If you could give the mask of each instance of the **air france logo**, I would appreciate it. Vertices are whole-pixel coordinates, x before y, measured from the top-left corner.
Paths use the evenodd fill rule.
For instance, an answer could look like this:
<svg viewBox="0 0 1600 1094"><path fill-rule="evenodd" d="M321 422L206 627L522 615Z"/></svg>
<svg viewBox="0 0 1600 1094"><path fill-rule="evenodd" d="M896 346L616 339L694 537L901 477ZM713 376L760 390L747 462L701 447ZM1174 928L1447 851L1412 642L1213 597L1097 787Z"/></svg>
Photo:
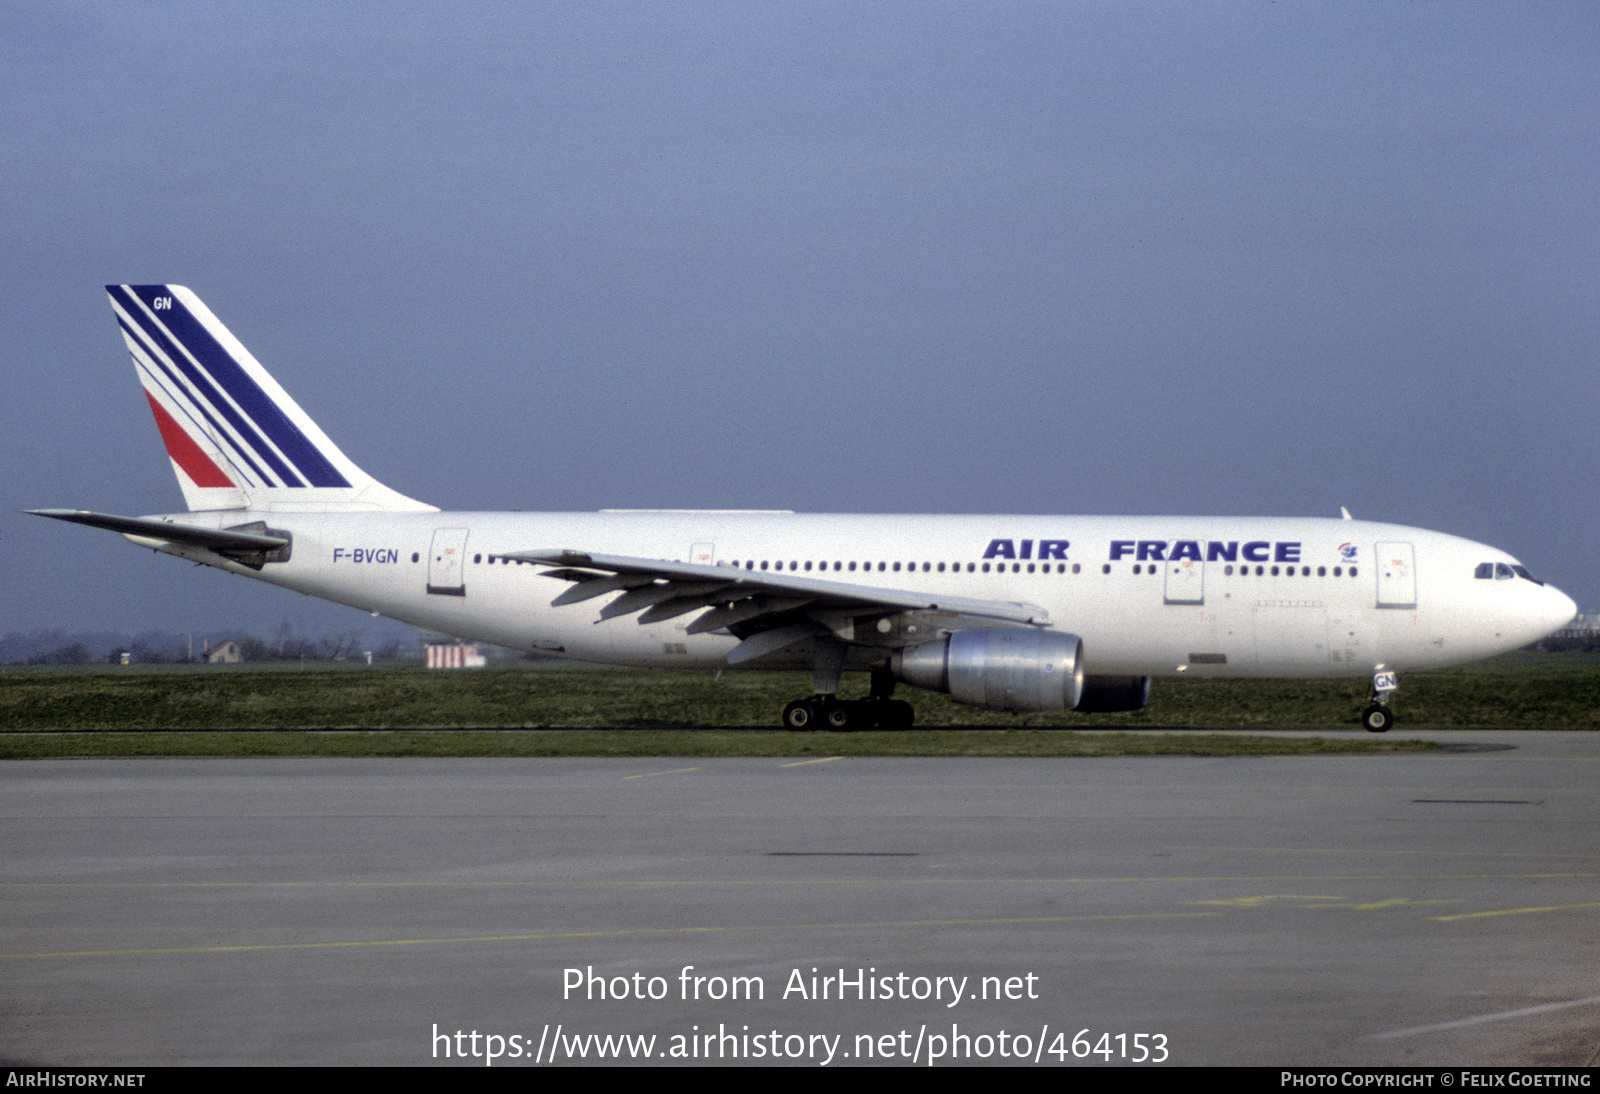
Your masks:
<svg viewBox="0 0 1600 1094"><path fill-rule="evenodd" d="M1340 545L1338 549L1340 554L1345 561L1355 561L1357 554L1357 546L1348 542Z"/></svg>

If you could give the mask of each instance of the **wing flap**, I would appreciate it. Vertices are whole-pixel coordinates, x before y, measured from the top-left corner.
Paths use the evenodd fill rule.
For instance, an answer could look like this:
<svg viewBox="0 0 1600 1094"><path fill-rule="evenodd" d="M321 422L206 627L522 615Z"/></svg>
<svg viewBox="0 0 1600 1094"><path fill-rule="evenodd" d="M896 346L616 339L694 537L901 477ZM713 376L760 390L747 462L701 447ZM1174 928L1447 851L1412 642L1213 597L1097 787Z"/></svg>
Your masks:
<svg viewBox="0 0 1600 1094"><path fill-rule="evenodd" d="M648 585L632 588L602 608L600 614L601 619L608 619L650 608L665 600L700 595L724 588L727 583L719 582L653 582Z"/></svg>
<svg viewBox="0 0 1600 1094"><path fill-rule="evenodd" d="M785 649L809 638L828 633L826 628L816 623L805 622L779 626L759 632L745 639L726 655L726 661L732 667Z"/></svg>
<svg viewBox="0 0 1600 1094"><path fill-rule="evenodd" d="M715 607L689 624L685 629L688 634L706 633L734 626L740 623L766 616L775 616L802 606L809 602L802 598L781 598L754 596L731 603Z"/></svg>
<svg viewBox="0 0 1600 1094"><path fill-rule="evenodd" d="M555 598L551 604L558 607L580 602L618 590L647 586L653 583L653 579L646 575L628 574L614 574L607 576L597 576L590 572L571 570L548 571L546 576L558 576L578 582ZM507 555L503 556L518 561L530 561L516 556Z"/></svg>

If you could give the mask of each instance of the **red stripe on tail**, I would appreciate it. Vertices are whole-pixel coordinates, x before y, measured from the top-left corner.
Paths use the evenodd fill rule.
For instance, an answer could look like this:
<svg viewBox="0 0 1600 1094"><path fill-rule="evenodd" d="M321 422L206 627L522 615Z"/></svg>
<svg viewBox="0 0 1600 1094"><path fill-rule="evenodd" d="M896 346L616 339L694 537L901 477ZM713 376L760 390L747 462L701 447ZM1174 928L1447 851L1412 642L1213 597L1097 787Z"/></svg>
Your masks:
<svg viewBox="0 0 1600 1094"><path fill-rule="evenodd" d="M158 425L163 441L170 456L198 487L234 487L235 485L226 475L203 451L179 424L147 391L146 395Z"/></svg>

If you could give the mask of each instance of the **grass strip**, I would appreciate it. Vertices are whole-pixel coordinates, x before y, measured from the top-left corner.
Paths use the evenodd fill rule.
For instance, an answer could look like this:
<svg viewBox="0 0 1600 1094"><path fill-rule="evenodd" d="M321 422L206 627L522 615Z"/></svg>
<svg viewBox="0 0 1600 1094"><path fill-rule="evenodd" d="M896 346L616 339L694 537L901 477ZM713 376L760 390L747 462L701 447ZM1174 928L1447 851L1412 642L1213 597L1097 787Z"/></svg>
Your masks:
<svg viewBox="0 0 1600 1094"><path fill-rule="evenodd" d="M710 671L617 669L528 665L470 671L341 666L302 672L276 665L154 667L0 669L0 731L221 729L637 728L692 729L775 726L783 704L809 691L809 674L790 672L728 672L719 680ZM1366 698L1366 681L1160 679L1145 710L1118 714L1012 714L958 705L945 696L904 687L900 693L915 704L918 728L1351 729ZM1402 728L1600 729L1600 655L1515 655L1457 669L1404 675L1393 702ZM865 687L862 674L850 674L843 697L857 697Z"/></svg>

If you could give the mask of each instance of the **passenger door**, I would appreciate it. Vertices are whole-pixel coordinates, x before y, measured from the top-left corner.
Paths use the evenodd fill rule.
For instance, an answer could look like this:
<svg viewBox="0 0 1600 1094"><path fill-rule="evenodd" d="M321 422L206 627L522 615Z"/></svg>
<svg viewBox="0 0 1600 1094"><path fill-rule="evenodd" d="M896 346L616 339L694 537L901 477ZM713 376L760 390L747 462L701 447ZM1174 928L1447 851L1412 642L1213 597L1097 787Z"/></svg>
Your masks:
<svg viewBox="0 0 1600 1094"><path fill-rule="evenodd" d="M427 593L439 595L465 596L464 569L465 547L469 529L463 528L437 529L432 538L429 557Z"/></svg>
<svg viewBox="0 0 1600 1094"><path fill-rule="evenodd" d="M1414 609L1416 605L1416 591L1413 544L1401 542L1379 542L1375 548L1375 563L1377 567L1377 607L1381 609Z"/></svg>

